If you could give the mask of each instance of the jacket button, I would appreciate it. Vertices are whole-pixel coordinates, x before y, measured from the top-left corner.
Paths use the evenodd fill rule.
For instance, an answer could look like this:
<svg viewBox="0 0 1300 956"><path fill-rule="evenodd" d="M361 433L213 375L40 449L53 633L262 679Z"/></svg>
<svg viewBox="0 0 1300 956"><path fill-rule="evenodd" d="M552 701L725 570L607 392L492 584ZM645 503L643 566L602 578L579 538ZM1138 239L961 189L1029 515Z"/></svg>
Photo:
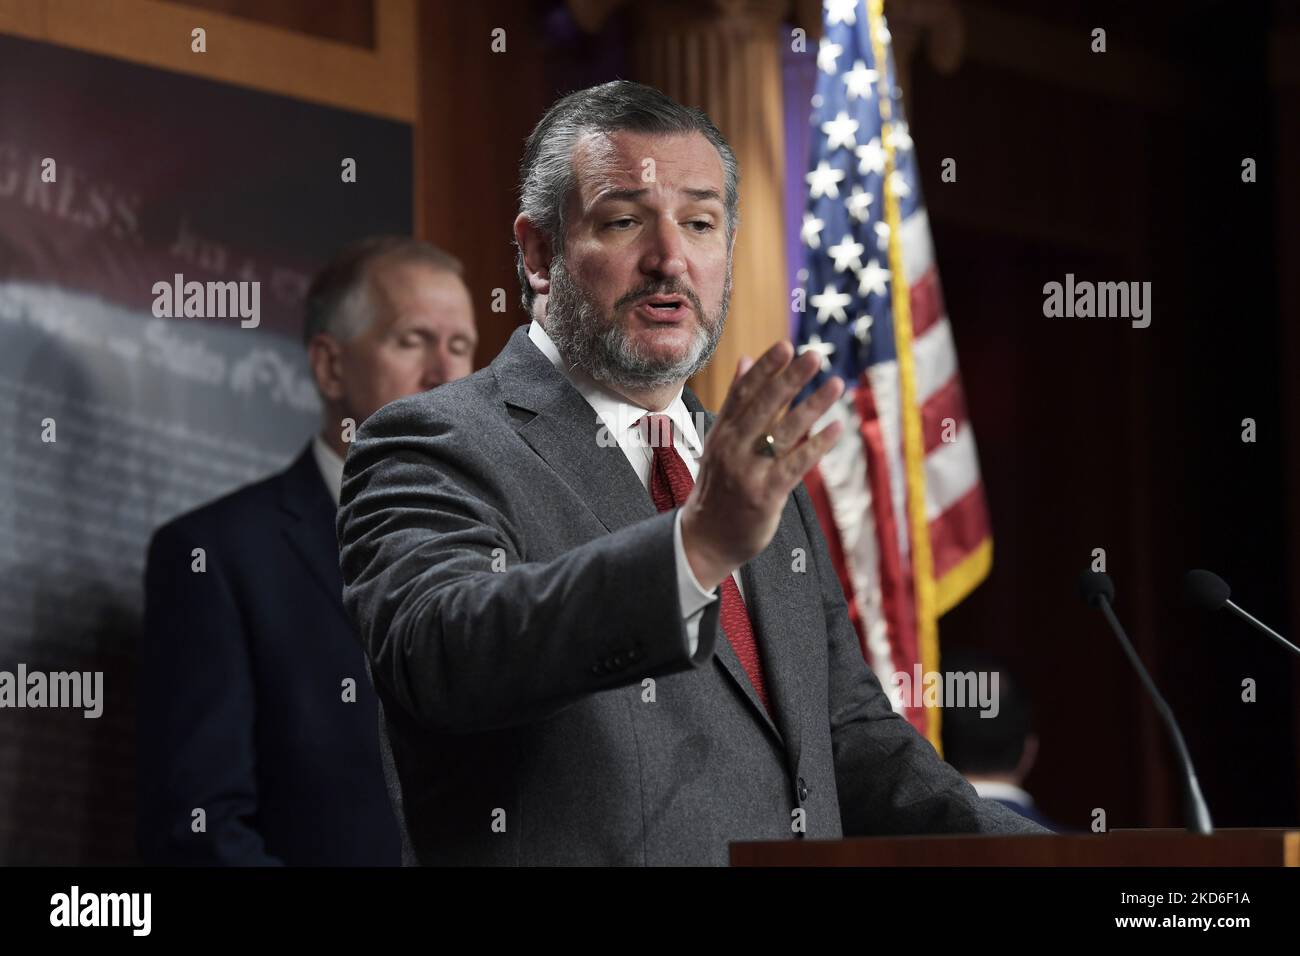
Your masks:
<svg viewBox="0 0 1300 956"><path fill-rule="evenodd" d="M625 663L625 657L621 654L616 654L613 658L613 663L614 667L618 668L622 668Z"/></svg>
<svg viewBox="0 0 1300 956"><path fill-rule="evenodd" d="M800 777L798 779L798 797L801 802L808 800L809 789L805 783L804 778Z"/></svg>

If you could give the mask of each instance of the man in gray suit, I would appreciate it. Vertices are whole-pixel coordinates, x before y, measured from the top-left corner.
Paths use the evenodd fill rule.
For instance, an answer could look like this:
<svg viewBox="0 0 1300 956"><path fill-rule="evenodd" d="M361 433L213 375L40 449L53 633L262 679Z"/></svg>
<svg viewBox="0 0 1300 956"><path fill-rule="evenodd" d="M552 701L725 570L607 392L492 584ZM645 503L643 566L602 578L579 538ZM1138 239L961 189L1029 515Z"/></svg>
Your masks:
<svg viewBox="0 0 1300 956"><path fill-rule="evenodd" d="M786 341L741 367L718 416L707 415L684 382L706 365L722 332L730 294L738 177L734 155L711 120L646 86L620 81L573 93L553 105L528 139L521 170L521 210L514 226L524 303L532 318L489 367L460 382L388 405L361 427L347 460L338 525L346 606L359 628L381 705L386 772L404 832L404 862L434 864L726 864L730 841L950 832L1044 832L1010 811L980 798L891 707L862 655L802 478L839 436L838 424L809 434L844 386L832 378L792 409L789 404L819 370L815 354L796 357Z"/></svg>

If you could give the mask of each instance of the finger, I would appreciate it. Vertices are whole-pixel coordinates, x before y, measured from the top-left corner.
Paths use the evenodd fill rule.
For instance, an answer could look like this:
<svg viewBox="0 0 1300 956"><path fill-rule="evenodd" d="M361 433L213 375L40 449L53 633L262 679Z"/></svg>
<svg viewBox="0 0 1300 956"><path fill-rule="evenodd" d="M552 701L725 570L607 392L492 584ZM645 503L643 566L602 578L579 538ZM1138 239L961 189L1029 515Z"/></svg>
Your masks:
<svg viewBox="0 0 1300 956"><path fill-rule="evenodd" d="M778 459L778 471L785 483L785 494L789 494L840 438L843 431L843 422L836 420L812 436L792 451Z"/></svg>
<svg viewBox="0 0 1300 956"><path fill-rule="evenodd" d="M793 356L793 349L789 341L781 340L770 347L751 367L741 370L742 359L737 368L738 376L730 387L719 412L717 424L726 425L765 385L775 375L789 364Z"/></svg>
<svg viewBox="0 0 1300 956"><path fill-rule="evenodd" d="M773 377L743 405L737 408L735 416L736 434L739 441L752 444L759 436L766 434L794 397L817 373L820 367L820 358L815 352L807 352L792 361L778 374Z"/></svg>
<svg viewBox="0 0 1300 956"><path fill-rule="evenodd" d="M817 389L814 393L787 412L772 431L779 454L796 446L829 408L839 399L844 389L844 383L838 376L832 376Z"/></svg>

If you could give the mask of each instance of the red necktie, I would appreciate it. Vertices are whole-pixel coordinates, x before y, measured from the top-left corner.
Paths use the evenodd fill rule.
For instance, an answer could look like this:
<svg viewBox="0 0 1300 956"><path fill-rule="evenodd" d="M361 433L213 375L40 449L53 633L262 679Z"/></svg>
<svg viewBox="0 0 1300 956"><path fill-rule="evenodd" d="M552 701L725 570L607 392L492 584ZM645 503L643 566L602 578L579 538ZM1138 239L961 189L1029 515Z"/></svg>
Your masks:
<svg viewBox="0 0 1300 956"><path fill-rule="evenodd" d="M650 445L654 455L648 491L658 510L664 512L684 504L695 484L688 467L674 446L672 421L665 415L651 415L641 420L648 424ZM765 708L770 710L757 646L746 606L733 577L729 574L722 583L720 617L723 629Z"/></svg>

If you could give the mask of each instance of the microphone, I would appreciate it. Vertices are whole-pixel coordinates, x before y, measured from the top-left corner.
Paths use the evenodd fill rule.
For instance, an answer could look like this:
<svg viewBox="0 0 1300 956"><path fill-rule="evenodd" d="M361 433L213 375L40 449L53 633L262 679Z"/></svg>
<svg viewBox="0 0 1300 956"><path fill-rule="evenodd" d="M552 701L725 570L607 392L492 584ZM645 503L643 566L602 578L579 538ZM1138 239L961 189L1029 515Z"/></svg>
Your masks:
<svg viewBox="0 0 1300 956"><path fill-rule="evenodd" d="M1170 708L1155 686L1114 613L1112 606L1115 590L1111 578L1104 573L1085 570L1079 580L1080 595L1088 606L1100 608L1151 698L1167 729L1174 746L1181 772L1184 795L1184 807L1188 830L1194 834L1209 835L1214 832L1209 811L1201 792L1195 771L1181 732Z"/></svg>
<svg viewBox="0 0 1300 956"><path fill-rule="evenodd" d="M1184 581L1184 596L1189 605L1211 611L1216 611L1225 606L1255 628L1300 656L1300 648L1293 644L1230 600L1230 588L1224 580L1212 572L1201 569L1195 569L1187 572Z"/></svg>

